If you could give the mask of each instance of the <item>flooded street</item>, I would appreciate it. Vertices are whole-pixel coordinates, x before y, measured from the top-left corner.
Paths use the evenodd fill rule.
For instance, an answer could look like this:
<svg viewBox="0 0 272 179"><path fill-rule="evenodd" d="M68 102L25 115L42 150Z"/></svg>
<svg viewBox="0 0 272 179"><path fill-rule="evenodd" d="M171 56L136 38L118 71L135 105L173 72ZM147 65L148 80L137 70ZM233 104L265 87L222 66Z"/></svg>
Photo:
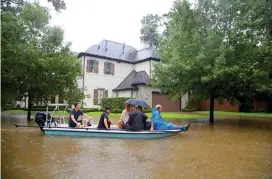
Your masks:
<svg viewBox="0 0 272 179"><path fill-rule="evenodd" d="M224 120L216 121L215 125L211 126L206 123L192 123L188 132L172 137L160 139L139 140L89 138L58 136L45 136L40 132L38 128L16 128L9 123L14 121L19 124L23 124L24 119L2 119L2 127L1 131L2 135L1 143L2 147L2 159L1 170L3 179L97 179L172 179L181 178L236 179L240 178L257 179L272 179L272 120ZM179 121L174 124L185 124L187 121Z"/></svg>

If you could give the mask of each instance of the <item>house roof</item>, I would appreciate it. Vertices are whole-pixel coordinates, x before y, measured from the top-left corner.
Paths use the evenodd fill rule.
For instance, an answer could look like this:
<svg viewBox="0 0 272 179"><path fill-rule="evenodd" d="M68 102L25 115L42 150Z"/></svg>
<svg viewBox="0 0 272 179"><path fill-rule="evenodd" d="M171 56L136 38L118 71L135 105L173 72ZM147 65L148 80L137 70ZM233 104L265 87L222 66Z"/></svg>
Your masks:
<svg viewBox="0 0 272 179"><path fill-rule="evenodd" d="M94 45L90 47L84 52L79 53L78 58L85 55L87 56L91 56L101 58L103 58L116 61L121 61L129 63L138 63L147 60L152 59L157 61L161 61L158 57L156 49L152 47L146 48L138 51L138 50L131 46L124 44L107 40L102 40L98 45Z"/></svg>
<svg viewBox="0 0 272 179"><path fill-rule="evenodd" d="M136 72L134 69L114 90L113 88L113 91L130 90L138 90L137 85L141 84L145 84L145 85L151 82L151 80L147 73L144 71Z"/></svg>

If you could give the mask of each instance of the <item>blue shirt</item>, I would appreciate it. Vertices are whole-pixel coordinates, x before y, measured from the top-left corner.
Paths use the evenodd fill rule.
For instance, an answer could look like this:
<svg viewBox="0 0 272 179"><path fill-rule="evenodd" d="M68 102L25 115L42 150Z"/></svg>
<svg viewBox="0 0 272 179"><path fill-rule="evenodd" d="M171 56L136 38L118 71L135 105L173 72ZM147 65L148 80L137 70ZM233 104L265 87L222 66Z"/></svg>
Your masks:
<svg viewBox="0 0 272 179"><path fill-rule="evenodd" d="M72 120L71 117L71 115L74 115L75 120L78 121L79 116L83 115L83 111L81 110L75 111L77 110L73 109L70 111L69 120L69 125L73 125L72 126L75 124Z"/></svg>

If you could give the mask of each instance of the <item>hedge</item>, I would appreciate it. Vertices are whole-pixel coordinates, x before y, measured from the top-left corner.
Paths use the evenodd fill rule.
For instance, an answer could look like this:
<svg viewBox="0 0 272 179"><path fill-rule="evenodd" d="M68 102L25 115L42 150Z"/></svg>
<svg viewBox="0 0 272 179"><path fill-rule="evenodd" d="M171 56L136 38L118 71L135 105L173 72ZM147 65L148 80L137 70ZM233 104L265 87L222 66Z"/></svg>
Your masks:
<svg viewBox="0 0 272 179"><path fill-rule="evenodd" d="M124 103L129 99L131 98L125 97L113 97L111 98L104 98L102 99L102 103L101 107L104 109L107 106L111 107L113 109L124 109Z"/></svg>
<svg viewBox="0 0 272 179"><path fill-rule="evenodd" d="M114 97L110 98L106 98L102 99L102 106L101 104L102 108L101 107L102 111L106 106L108 106L112 108L112 113L120 113L124 110L124 106L125 102L129 99L130 99L132 98L124 97ZM152 110L149 106L148 108L144 108L144 112L151 112Z"/></svg>
<svg viewBox="0 0 272 179"><path fill-rule="evenodd" d="M182 108L182 112L193 112L198 110L195 108L188 108L190 107L183 109Z"/></svg>

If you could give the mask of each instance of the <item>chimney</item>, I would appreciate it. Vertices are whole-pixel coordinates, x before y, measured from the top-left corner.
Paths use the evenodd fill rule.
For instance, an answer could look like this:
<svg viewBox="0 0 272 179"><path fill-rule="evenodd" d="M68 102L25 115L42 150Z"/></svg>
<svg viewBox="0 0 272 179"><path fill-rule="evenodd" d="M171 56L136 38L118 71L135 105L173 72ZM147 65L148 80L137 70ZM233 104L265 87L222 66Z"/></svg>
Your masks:
<svg viewBox="0 0 272 179"><path fill-rule="evenodd" d="M124 43L122 50L122 54L124 54L125 42Z"/></svg>
<svg viewBox="0 0 272 179"><path fill-rule="evenodd" d="M106 39L104 50L105 49L106 52L107 50L107 41Z"/></svg>

